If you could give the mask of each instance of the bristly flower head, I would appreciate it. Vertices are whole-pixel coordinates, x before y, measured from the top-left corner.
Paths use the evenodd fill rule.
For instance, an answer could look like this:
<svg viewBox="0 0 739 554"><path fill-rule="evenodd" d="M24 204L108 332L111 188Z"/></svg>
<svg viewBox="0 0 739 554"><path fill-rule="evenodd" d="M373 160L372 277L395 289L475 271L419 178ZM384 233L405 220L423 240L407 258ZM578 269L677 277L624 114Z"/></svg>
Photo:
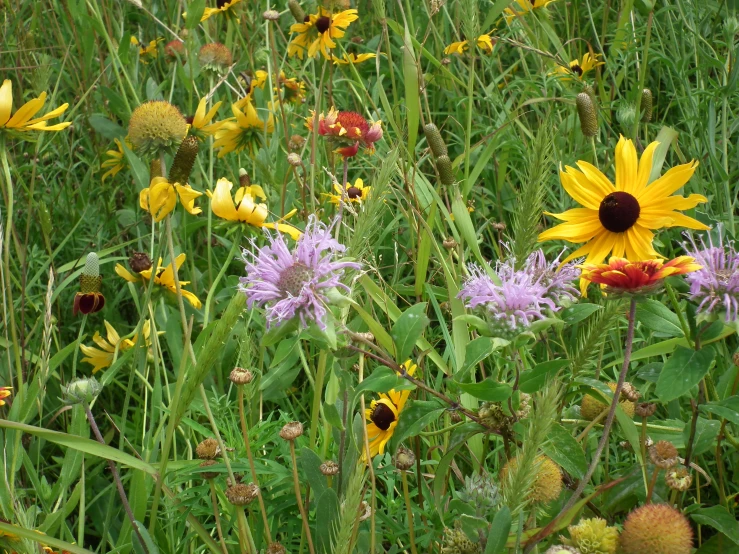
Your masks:
<svg viewBox="0 0 739 554"><path fill-rule="evenodd" d="M622 258L611 257L607 264L585 264L581 266L583 270L582 276L588 283L592 282L602 285L605 291L617 297L624 294L641 295L653 292L661 286L663 279L671 275L680 275L694 272L701 269L701 265L693 258L689 256L681 256L666 262L657 259L632 262Z"/></svg>
<svg viewBox="0 0 739 554"><path fill-rule="evenodd" d="M495 282L481 267L473 265L469 266L470 276L457 297L465 300L468 308L481 307L486 315L493 320L491 331L504 338L511 338L528 328L534 320L545 319L545 310L557 311L562 300L571 299L578 293L570 283L579 276L579 271L572 265L565 265L559 273L554 271L557 262L547 263L542 251L537 251L528 257L522 269L514 270L515 260L512 258L504 262L498 262L495 269L500 283Z"/></svg>
<svg viewBox="0 0 739 554"><path fill-rule="evenodd" d="M340 281L345 269L361 269L359 263L335 261L336 254L344 252L345 247L330 235L337 219L328 226L311 216L304 232L291 252L283 234L269 234L269 244L259 249L252 240L253 251L243 250L243 258L246 264L246 277L242 277L240 288L247 296L247 304L250 308L255 304L266 307L267 326L279 325L298 316L302 325L306 328L310 320L315 322L322 331L326 329L327 306L332 289L341 288L348 292L349 288Z"/></svg>
<svg viewBox="0 0 739 554"><path fill-rule="evenodd" d="M731 241L724 245L721 230L719 230L718 244L714 245L713 239L708 234L708 246L701 237L699 247L691 237L692 249L689 253L702 268L687 276L686 279L690 286L691 299L699 304L697 309L701 314L710 315L721 310L725 311L725 319L727 323L739 319L739 254Z"/></svg>
<svg viewBox="0 0 739 554"><path fill-rule="evenodd" d="M358 113L350 111L339 111L332 107L327 114L319 113L317 119L315 112L311 111L311 116L306 119L306 125L309 130L313 131L313 125L317 122L318 134L327 137L341 146L335 151L346 157L351 157L357 154L360 144L370 153L374 152L374 143L380 140L383 135L381 121L374 122L366 120L363 116Z"/></svg>

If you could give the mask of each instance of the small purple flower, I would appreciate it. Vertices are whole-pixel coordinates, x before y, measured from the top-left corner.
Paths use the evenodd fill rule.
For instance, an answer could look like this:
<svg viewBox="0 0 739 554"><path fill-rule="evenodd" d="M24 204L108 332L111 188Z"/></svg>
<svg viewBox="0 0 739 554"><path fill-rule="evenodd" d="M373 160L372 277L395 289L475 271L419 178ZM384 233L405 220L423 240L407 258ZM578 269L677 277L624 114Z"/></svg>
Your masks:
<svg viewBox="0 0 739 554"><path fill-rule="evenodd" d="M708 246L702 237L699 246L691 236L692 250L688 249L688 255L694 258L696 263L702 266L700 270L687 274L685 278L690 286L690 295L692 300L698 303L698 309L700 313L710 314L721 309L725 310L725 321L728 323L739 319L739 253L735 250L733 241L724 246L721 230L719 230L718 245L714 245L712 238L708 234Z"/></svg>
<svg viewBox="0 0 739 554"><path fill-rule="evenodd" d="M551 262L547 262L543 250L538 249L527 258L524 270L531 274L533 281L545 287L546 291L545 295L559 304L565 299L572 301L579 295L579 291L572 284L575 280L579 279L581 271L575 263L567 263L560 267L560 259L564 251Z"/></svg>
<svg viewBox="0 0 739 554"><path fill-rule="evenodd" d="M279 325L298 316L304 328L310 320L314 321L322 331L326 329L325 317L327 313L328 294L330 289L341 288L348 292L349 288L340 281L345 269L361 269L358 263L334 261L335 255L344 252L346 247L330 236L337 219L327 226L311 215L304 233L298 240L291 252L282 233L269 234L269 244L259 249L252 239L252 245L255 251L243 250L243 259L246 265L246 277L242 277L239 289L247 295L247 306L266 306L266 319L268 328L273 324Z"/></svg>

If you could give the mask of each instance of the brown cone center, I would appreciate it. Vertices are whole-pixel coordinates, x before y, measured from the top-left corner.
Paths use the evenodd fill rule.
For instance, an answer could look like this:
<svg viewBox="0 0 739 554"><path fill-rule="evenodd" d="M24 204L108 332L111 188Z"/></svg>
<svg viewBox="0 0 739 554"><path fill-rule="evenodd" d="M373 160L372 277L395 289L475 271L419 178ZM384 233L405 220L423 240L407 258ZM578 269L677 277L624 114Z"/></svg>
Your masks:
<svg viewBox="0 0 739 554"><path fill-rule="evenodd" d="M347 189L347 195L350 199L354 199L361 198L362 196L362 192L359 188L352 186Z"/></svg>
<svg viewBox="0 0 739 554"><path fill-rule="evenodd" d="M384 431L388 430L390 426L396 419L394 411L384 403L377 403L370 416L371 421L380 429Z"/></svg>
<svg viewBox="0 0 739 554"><path fill-rule="evenodd" d="M326 16L321 16L316 20L315 25L316 29L321 33L326 32L330 27L330 18Z"/></svg>
<svg viewBox="0 0 739 554"><path fill-rule="evenodd" d="M575 73L580 76L582 76L583 72L583 70L579 64L573 64L575 65L571 66L571 70Z"/></svg>
<svg viewBox="0 0 739 554"><path fill-rule="evenodd" d="M631 228L638 220L640 213L640 206L637 199L632 195L625 192L619 191L607 195L602 201L599 208L599 219L604 228L611 232L618 233L624 232Z"/></svg>

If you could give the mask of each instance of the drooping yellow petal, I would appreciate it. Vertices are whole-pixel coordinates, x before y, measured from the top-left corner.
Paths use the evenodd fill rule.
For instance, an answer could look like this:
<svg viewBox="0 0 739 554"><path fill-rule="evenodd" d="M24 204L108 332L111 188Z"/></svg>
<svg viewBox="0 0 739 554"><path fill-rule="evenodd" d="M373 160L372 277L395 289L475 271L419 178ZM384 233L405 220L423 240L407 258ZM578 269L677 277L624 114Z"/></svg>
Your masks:
<svg viewBox="0 0 739 554"><path fill-rule="evenodd" d="M632 196L638 197L648 184L652 168L654 152L660 143L655 141L649 144L642 154L639 163L638 172L635 185L633 188Z"/></svg>
<svg viewBox="0 0 739 554"><path fill-rule="evenodd" d="M261 227L268 228L277 230L280 232L288 234L293 240L298 240L302 234L300 230L288 224L276 223L264 223Z"/></svg>
<svg viewBox="0 0 739 554"><path fill-rule="evenodd" d="M112 325L105 320L104 319L104 324L106 328L107 334L107 339L110 344L114 346L118 344L121 340L119 335Z"/></svg>
<svg viewBox="0 0 739 554"><path fill-rule="evenodd" d="M6 78L0 88L0 128L4 127L10 118L10 115L12 111L12 82Z"/></svg>
<svg viewBox="0 0 739 554"><path fill-rule="evenodd" d="M158 177L153 180L149 190L149 200L150 212L155 222L159 222L164 219L167 215L173 211L176 205L177 195L174 187L168 182L166 178Z"/></svg>
<svg viewBox="0 0 739 554"><path fill-rule="evenodd" d="M629 261L638 261L642 260L655 259L660 257L652 247L654 235L650 230L643 227L637 223L626 231L626 256ZM596 264L601 262L592 262Z"/></svg>
<svg viewBox="0 0 739 554"><path fill-rule="evenodd" d="M181 288L181 292L184 299L188 301L194 308L199 309L201 308L202 304L196 295L190 291Z"/></svg>
<svg viewBox="0 0 739 554"><path fill-rule="evenodd" d="M121 277L130 282L136 283L140 280L138 276L136 276L128 271L125 267L118 263L115 267L115 272Z"/></svg>
<svg viewBox="0 0 739 554"><path fill-rule="evenodd" d="M42 92L39 97L28 101L20 108L16 112L5 125L9 128L21 128L43 107L46 97L46 92Z"/></svg>
<svg viewBox="0 0 739 554"><path fill-rule="evenodd" d="M220 178L217 182L216 186L212 194L211 201L211 209L216 216L230 221L234 221L238 220L238 215L231 194L231 190L234 184L224 178Z"/></svg>
<svg viewBox="0 0 739 554"><path fill-rule="evenodd" d="M204 194L191 188L190 185L181 185L177 182L174 187L179 196L180 202L188 213L195 215L202 213L202 210L194 205L195 200Z"/></svg>

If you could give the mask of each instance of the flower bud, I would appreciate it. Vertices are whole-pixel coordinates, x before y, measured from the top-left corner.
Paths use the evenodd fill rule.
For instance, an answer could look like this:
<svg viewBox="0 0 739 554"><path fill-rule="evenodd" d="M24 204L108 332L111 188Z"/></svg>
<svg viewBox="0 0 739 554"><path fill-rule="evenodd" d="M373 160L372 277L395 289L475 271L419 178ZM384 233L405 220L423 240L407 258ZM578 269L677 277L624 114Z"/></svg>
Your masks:
<svg viewBox="0 0 739 554"><path fill-rule="evenodd" d="M653 100L653 96L651 90L647 88L644 88L642 93L641 102L641 110L642 114L641 119L642 122L647 123L651 121L652 116Z"/></svg>
<svg viewBox="0 0 739 554"><path fill-rule="evenodd" d="M284 425L280 432L280 437L287 441L292 441L299 437L303 434L303 424L297 421L293 421Z"/></svg>
<svg viewBox="0 0 739 554"><path fill-rule="evenodd" d="M577 95L576 102L582 133L587 137L592 137L596 135L598 130L597 114L596 113L595 105L592 99L587 93L584 92Z"/></svg>
<svg viewBox="0 0 739 554"><path fill-rule="evenodd" d="M73 380L67 387L62 387L65 404L69 405L78 404L90 404L98 395L102 390L102 385L93 377L82 379Z"/></svg>
<svg viewBox="0 0 739 554"><path fill-rule="evenodd" d="M278 21L280 17L280 15L278 11L274 10L268 10L262 13L262 15L265 20L272 21Z"/></svg>
<svg viewBox="0 0 739 554"><path fill-rule="evenodd" d="M235 367L231 372L229 376L230 381L236 385L245 385L250 383L253 381L254 377L253 373L248 369L243 368L239 367Z"/></svg>
<svg viewBox="0 0 739 554"><path fill-rule="evenodd" d="M450 158L446 155L442 155L437 158L436 163L437 169L439 173L441 184L449 186L454 183L454 175Z"/></svg>
<svg viewBox="0 0 739 554"><path fill-rule="evenodd" d="M635 405L635 414L638 416L643 418L652 416L656 411L657 406L654 403L642 402Z"/></svg>
<svg viewBox="0 0 739 554"><path fill-rule="evenodd" d="M289 149L294 151L301 149L305 145L306 139L300 135L296 134L290 136L288 144Z"/></svg>
<svg viewBox="0 0 739 554"><path fill-rule="evenodd" d="M147 254L143 252L134 252L129 259L128 263L133 272L137 273L141 273L143 271L151 269L152 265L151 260Z"/></svg>
<svg viewBox="0 0 739 554"><path fill-rule="evenodd" d="M448 250L454 249L457 245L457 243L455 239L451 237L448 238L443 240L443 247Z"/></svg>
<svg viewBox="0 0 739 554"><path fill-rule="evenodd" d="M331 460L328 460L320 465L319 469L323 475L328 476L332 476L337 475L339 471L339 467L337 463Z"/></svg>
<svg viewBox="0 0 739 554"><path fill-rule="evenodd" d="M149 101L137 107L133 112L130 119L128 137L136 152L145 156L158 156L163 152L172 152L181 142L187 131L187 124L185 119L177 108L168 102L164 101Z"/></svg>
<svg viewBox="0 0 739 554"><path fill-rule="evenodd" d="M416 461L414 453L409 449L401 446L397 450L396 455L395 453L394 463L397 469L404 471L411 469L414 465Z"/></svg>
<svg viewBox="0 0 739 554"><path fill-rule="evenodd" d="M298 23L305 23L306 15L300 4L297 0L289 0L288 5L290 11L293 16Z"/></svg>
<svg viewBox="0 0 739 554"><path fill-rule="evenodd" d="M199 141L195 136L190 135L183 140L176 154L171 167L168 180L172 183L179 183L183 185L187 183L193 168L199 149Z"/></svg>
<svg viewBox="0 0 739 554"><path fill-rule="evenodd" d="M253 483L247 484L239 484L241 483L230 486L226 489L225 493L230 503L237 506L245 506L252 502L259 494L259 487Z"/></svg>
<svg viewBox="0 0 739 554"><path fill-rule="evenodd" d="M436 125L432 123L428 123L423 128L427 141L435 157L445 156L448 155L448 151L444 142Z"/></svg>
<svg viewBox="0 0 739 554"><path fill-rule="evenodd" d="M287 157L288 164L294 167L298 167L302 165L302 161L300 157L300 155L295 152L290 152Z"/></svg>

